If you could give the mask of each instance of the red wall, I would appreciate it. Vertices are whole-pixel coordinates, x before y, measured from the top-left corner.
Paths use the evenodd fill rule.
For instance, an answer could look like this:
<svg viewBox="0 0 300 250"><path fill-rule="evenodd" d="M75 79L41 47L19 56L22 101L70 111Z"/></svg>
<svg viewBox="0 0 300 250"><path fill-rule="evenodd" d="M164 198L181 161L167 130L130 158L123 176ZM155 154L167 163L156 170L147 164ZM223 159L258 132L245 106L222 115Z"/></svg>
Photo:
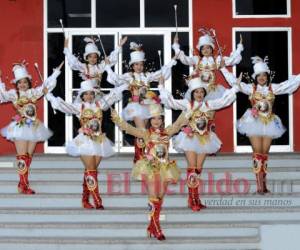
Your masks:
<svg viewBox="0 0 300 250"><path fill-rule="evenodd" d="M218 38L221 44L226 45L225 55L232 51L232 27L270 27L274 26L287 27L292 27L292 50L293 74L300 73L300 11L300 1L292 0L291 13L292 18L260 19L232 19L232 0L193 0L193 24L194 44L196 44L199 36L198 29L201 27L215 28ZM217 132L223 143L222 152L232 152L233 150L233 126L232 122L233 116L233 111L231 106L230 108L217 112L216 121ZM294 151L300 151L300 131L295 129L300 127L300 116L294 115ZM300 91L297 91L294 95L294 114L300 110ZM225 82L220 74L218 78L221 83Z"/></svg>
<svg viewBox="0 0 300 250"><path fill-rule="evenodd" d="M33 66L34 62L38 63L41 69L43 69L43 0L0 0L0 29L1 33L0 44L0 68L3 73L2 81L4 81L8 89L15 86L9 82L13 79L12 70L12 63L25 59L29 64L28 70L33 77L33 85L35 85L38 78ZM0 128L2 128L10 122L11 118L15 112L11 103L0 105L0 112L1 116L0 123ZM13 143L9 142L2 137L0 137L0 155L7 154L14 154L15 151ZM38 116L42 121L43 115L43 102L41 99L38 103ZM43 152L43 144L39 144L37 147L37 152Z"/></svg>
<svg viewBox="0 0 300 250"><path fill-rule="evenodd" d="M300 72L300 56L299 58L300 52L300 11L299 13L300 7L300 1L294 1L296 0L292 1L292 18L290 19L290 23L292 27L292 49L293 59L292 57L293 68L292 70L293 74L299 74ZM300 111L300 92L298 89L294 95L294 106L293 104L294 110L294 145L294 151L300 151L300 133L299 129L300 125L300 116L296 114Z"/></svg>

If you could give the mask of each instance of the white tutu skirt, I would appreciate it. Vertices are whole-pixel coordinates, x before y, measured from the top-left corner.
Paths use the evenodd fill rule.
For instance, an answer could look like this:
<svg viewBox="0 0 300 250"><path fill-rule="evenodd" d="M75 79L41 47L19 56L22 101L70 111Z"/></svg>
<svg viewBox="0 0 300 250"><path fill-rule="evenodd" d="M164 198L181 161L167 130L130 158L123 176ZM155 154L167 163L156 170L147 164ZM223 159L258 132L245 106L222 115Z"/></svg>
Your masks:
<svg viewBox="0 0 300 250"><path fill-rule="evenodd" d="M181 153L185 151L192 151L198 154L202 154L203 153L208 154L212 154L218 152L222 144L220 140L214 132L210 132L207 136L205 142L206 143L201 143L198 137L195 134L193 137L189 137L186 133L182 132L181 131L178 135L173 138L173 146L176 151Z"/></svg>
<svg viewBox="0 0 300 250"><path fill-rule="evenodd" d="M143 120L147 119L150 117L150 113L148 107L148 105L141 105L140 103L136 102L131 102L125 107L122 113L123 120L130 121L134 120L134 117L138 117L142 119Z"/></svg>
<svg viewBox="0 0 300 250"><path fill-rule="evenodd" d="M274 118L274 119L267 124L265 124L258 118L253 117L251 113L251 109L248 109L242 117L238 120L237 124L237 128L238 132L245 135L249 137L254 136L261 136L270 137L274 139L282 136L286 130L286 129L283 125L280 119L276 114Z"/></svg>
<svg viewBox="0 0 300 250"><path fill-rule="evenodd" d="M115 152L113 148L113 143L105 136L102 143L94 141L87 136L81 133L79 133L72 141L68 142L66 146L66 150L69 155L76 156L85 155L96 156L100 156L105 158L108 157L112 156Z"/></svg>
<svg viewBox="0 0 300 250"><path fill-rule="evenodd" d="M205 98L205 100L212 100L217 99L222 97L226 89L223 85L219 84L217 84L217 85L214 89L210 90L208 88L208 92Z"/></svg>
<svg viewBox="0 0 300 250"><path fill-rule="evenodd" d="M3 128L1 131L2 136L3 136L8 140L14 141L19 140L33 141L34 142L45 141L53 135L52 131L45 127L43 123L39 122L38 126L24 124L24 125L20 126L15 122L17 121L12 121L8 126Z"/></svg>

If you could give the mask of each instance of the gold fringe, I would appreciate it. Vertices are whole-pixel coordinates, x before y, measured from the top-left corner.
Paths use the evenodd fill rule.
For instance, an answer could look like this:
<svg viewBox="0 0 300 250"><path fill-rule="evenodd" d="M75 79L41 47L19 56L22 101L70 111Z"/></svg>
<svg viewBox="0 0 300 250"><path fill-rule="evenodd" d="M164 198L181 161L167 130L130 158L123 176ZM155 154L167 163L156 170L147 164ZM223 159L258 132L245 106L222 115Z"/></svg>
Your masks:
<svg viewBox="0 0 300 250"><path fill-rule="evenodd" d="M267 116L260 115L258 116L260 121L264 124L266 125L272 121L274 120L275 116L274 114L270 114Z"/></svg>
<svg viewBox="0 0 300 250"><path fill-rule="evenodd" d="M207 144L209 141L209 134L199 135L201 134L195 133L194 134L196 137L197 135L197 138L200 144L203 145Z"/></svg>
<svg viewBox="0 0 300 250"><path fill-rule="evenodd" d="M132 177L140 181L146 178L149 181L154 180L155 176L160 175L162 181L176 183L180 177L180 173L181 173L178 167L177 166L176 161L172 161L165 163L158 163L160 162L155 163L155 162L144 159L137 161L132 171Z"/></svg>

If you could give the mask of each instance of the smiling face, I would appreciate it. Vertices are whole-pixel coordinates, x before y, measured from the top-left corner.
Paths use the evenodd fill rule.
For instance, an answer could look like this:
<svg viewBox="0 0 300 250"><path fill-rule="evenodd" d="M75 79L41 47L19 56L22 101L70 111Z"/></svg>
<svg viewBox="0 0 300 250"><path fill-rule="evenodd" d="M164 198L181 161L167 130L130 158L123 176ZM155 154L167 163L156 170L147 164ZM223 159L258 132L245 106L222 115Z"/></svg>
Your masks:
<svg viewBox="0 0 300 250"><path fill-rule="evenodd" d="M85 102L89 102L89 103L93 102L95 98L95 94L94 91L87 91L83 93L82 96L82 100Z"/></svg>
<svg viewBox="0 0 300 250"><path fill-rule="evenodd" d="M202 56L206 56L207 57L212 56L213 52L213 48L209 45L203 45L202 47L201 45L200 51Z"/></svg>
<svg viewBox="0 0 300 250"><path fill-rule="evenodd" d="M28 78L22 78L24 79L20 79L17 83L17 89L20 91L25 91L29 89L31 84Z"/></svg>
<svg viewBox="0 0 300 250"><path fill-rule="evenodd" d="M158 128L162 128L161 127L163 123L163 121L162 116L154 116L156 117L152 117L150 120L150 123L151 127L156 128L154 129Z"/></svg>
<svg viewBox="0 0 300 250"><path fill-rule="evenodd" d="M87 59L88 63L92 65L96 65L98 61L98 57L99 58L97 53L92 53L88 55L87 54Z"/></svg>
<svg viewBox="0 0 300 250"><path fill-rule="evenodd" d="M192 93L192 100L194 100L198 102L204 101L203 100L206 95L206 92L204 88L197 88L199 89L195 89Z"/></svg>
<svg viewBox="0 0 300 250"><path fill-rule="evenodd" d="M144 70L144 62L136 62L138 63L133 63L132 68L135 73L142 73Z"/></svg>
<svg viewBox="0 0 300 250"><path fill-rule="evenodd" d="M265 73L260 73L260 74L256 76L256 80L257 84L258 84L262 86L266 85L268 82L268 74L264 72Z"/></svg>

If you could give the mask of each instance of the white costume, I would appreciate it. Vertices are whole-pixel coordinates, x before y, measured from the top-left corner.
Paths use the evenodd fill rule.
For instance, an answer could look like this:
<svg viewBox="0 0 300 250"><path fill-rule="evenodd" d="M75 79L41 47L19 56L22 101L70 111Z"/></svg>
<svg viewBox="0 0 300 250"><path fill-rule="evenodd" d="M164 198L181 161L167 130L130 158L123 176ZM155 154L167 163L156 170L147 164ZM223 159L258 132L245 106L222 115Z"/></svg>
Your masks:
<svg viewBox="0 0 300 250"><path fill-rule="evenodd" d="M187 99L174 99L171 93L170 93L160 85L159 88L161 101L168 109L182 110L186 111L192 109L194 114L190 118L188 126L181 131L174 139L174 147L178 152L191 151L201 154L203 153L207 154L216 153L220 148L222 143L215 133L211 130L214 120L215 110L221 109L231 104L236 98L235 93L239 90L235 87L226 90L221 98L200 102L194 101L190 101ZM200 88L207 89L207 84L203 83L200 78L195 78L189 81L189 93L191 94L193 90Z"/></svg>
<svg viewBox="0 0 300 250"><path fill-rule="evenodd" d="M85 80L89 79L94 81L95 84L99 84L101 81L103 72L105 71L105 64L104 60L102 61L98 64L92 65L87 63L83 63L79 61L79 59L72 54L68 48L64 48L64 53L67 57L68 63L72 70L79 71L82 79ZM95 40L93 40L89 38L84 38L87 43L86 48L85 46L84 60L87 60L87 56L90 54L95 53L100 57L100 52L97 47L94 41ZM118 60L118 55L121 51L121 47L117 47L114 51L112 51L108 58L112 66L116 64Z"/></svg>
<svg viewBox="0 0 300 250"><path fill-rule="evenodd" d="M207 90L207 94L206 99L209 100L219 98L224 94L225 88L220 84L216 84L216 75L215 71L219 69L221 60L221 57L219 56L215 58L211 56L209 57L203 56L202 58L199 56L195 56L189 57L185 55L183 51L180 50L180 46L178 43L174 43L172 46L178 59L185 65L194 66L194 70L192 74L188 79L194 79L192 78L200 77L202 81L208 85ZM223 57L226 66L233 66L240 63L241 59L242 61L241 53L243 50L243 45L238 43L237 50L231 53L229 57ZM198 50L205 45L209 45L214 49L215 47L213 38L207 34L199 37L198 45L196 46Z"/></svg>
<svg viewBox="0 0 300 250"><path fill-rule="evenodd" d="M86 80L81 83L81 88L74 103L71 104L67 103L59 97L55 97L51 94L47 94L46 98L49 100L53 108L67 114L75 114L80 121L81 127L78 134L72 141L67 143L66 149L67 153L73 156L88 155L95 155L103 157L108 157L114 154L113 145L111 141L106 136L102 131L101 127L102 125L103 112L109 109L111 105L118 101L122 98L122 92L127 86L125 85L112 89L110 93L103 96L98 100L91 102L93 103L83 102L80 98L81 94L87 91L93 91L97 94L100 90L95 89L92 80Z"/></svg>
<svg viewBox="0 0 300 250"><path fill-rule="evenodd" d="M287 94L291 94L299 87L300 81L300 74L296 76L291 76L289 80L283 82L278 84L271 83L271 84L262 86L258 84L249 84L242 82L238 86L240 91L248 96L252 106L252 109L248 109L240 119L237 124L237 128L239 133L247 135L248 137L253 136L264 136L274 138L280 138L286 130L278 116L273 113L272 109L276 95ZM254 65L254 73L252 76L253 79L261 73L270 73L267 63L257 56L252 58ZM237 80L235 76L226 69L221 69L221 70L227 81L231 86L235 85Z"/></svg>
<svg viewBox="0 0 300 250"><path fill-rule="evenodd" d="M151 99L154 94L149 91L150 87L150 83L154 81L158 81L162 75L167 80L171 75L171 67L177 63L174 59L170 63L162 67L162 69L154 72L137 73L133 72L129 72L122 75L119 75L112 71L110 67L106 65L106 69L108 74L107 81L114 85L118 85L127 84L128 88L131 92L132 98L129 103L125 108L122 113L123 118L127 121L133 121L134 117L138 117L142 119L148 119L150 116L148 105L153 103ZM145 61L145 53L141 50L141 46L134 43L130 43L131 50L135 50L130 54L131 59L129 63L130 65L134 63L139 62ZM138 96L134 95L134 90L137 90L139 94Z"/></svg>
<svg viewBox="0 0 300 250"><path fill-rule="evenodd" d="M13 141L18 140L35 141L33 142L43 141L47 140L52 134L52 132L44 126L44 125L37 117L37 111L36 104L39 98L43 97L43 88L46 87L50 93L56 85L56 79L61 74L59 70L55 69L52 75L46 79L42 85L38 87L29 89L25 91L18 91L15 89L6 90L4 83L0 83L0 103L8 102L12 102L15 108L16 108L17 114L13 117L13 121L6 127L1 130L1 134L7 139ZM13 70L15 78L13 81L16 84L20 79L27 78L31 80L31 76L27 72L25 65L19 64L14 66Z"/></svg>

